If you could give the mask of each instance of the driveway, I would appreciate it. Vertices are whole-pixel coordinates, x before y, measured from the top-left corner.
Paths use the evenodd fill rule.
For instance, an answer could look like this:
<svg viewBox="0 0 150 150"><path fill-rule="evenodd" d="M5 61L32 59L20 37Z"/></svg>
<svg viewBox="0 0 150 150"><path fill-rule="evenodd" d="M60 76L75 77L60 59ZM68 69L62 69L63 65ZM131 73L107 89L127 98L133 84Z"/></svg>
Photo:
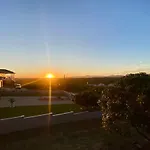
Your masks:
<svg viewBox="0 0 150 150"><path fill-rule="evenodd" d="M41 97L40 96L24 97L23 96L19 97L14 97L10 96L12 97L2 97L0 101L0 107L9 107L10 105L9 99L12 98L15 100L15 106L29 106L44 105L48 105L49 101L49 97L45 96ZM73 102L66 97L65 97L62 99L58 99L58 97L53 97L55 96L51 97L51 102L49 103L54 104L73 104Z"/></svg>

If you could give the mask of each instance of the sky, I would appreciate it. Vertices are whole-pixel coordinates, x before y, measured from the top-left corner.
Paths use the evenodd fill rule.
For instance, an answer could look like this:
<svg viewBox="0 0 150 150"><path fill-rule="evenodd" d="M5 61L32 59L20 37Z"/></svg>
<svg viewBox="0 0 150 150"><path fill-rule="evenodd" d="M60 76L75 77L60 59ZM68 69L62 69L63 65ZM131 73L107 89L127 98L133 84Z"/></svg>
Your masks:
<svg viewBox="0 0 150 150"><path fill-rule="evenodd" d="M126 0L124 1L118 0L43 0L6 0L4 1L0 1L0 68L6 68L15 71L17 77L42 77L45 73L52 72L55 76L60 77L66 74L66 76L84 76L89 75L94 76L113 75L124 74L132 72L137 72L141 71L150 72L150 8L150 0Z"/></svg>

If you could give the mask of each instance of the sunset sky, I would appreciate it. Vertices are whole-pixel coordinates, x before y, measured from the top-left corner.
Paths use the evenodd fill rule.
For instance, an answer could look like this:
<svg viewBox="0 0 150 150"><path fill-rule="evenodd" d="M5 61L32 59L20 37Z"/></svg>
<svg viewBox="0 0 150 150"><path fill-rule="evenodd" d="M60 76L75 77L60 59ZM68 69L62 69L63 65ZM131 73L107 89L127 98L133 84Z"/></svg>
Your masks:
<svg viewBox="0 0 150 150"><path fill-rule="evenodd" d="M63 76L63 74L70 76L99 75L104 75L123 74L131 72L142 71L150 72L150 4L150 0L68 0L6 0L4 1L0 1L0 68L6 68L14 71L17 73L17 77L42 77L46 72L51 72L57 76Z"/></svg>

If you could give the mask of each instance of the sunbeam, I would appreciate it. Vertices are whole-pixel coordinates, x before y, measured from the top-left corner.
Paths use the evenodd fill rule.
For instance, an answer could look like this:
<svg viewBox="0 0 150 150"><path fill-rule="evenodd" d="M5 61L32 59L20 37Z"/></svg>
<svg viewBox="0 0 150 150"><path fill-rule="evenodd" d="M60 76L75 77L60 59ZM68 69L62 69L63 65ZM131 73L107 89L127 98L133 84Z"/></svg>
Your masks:
<svg viewBox="0 0 150 150"><path fill-rule="evenodd" d="M40 79L42 78L36 80L23 84L22 87L36 82L43 79Z"/></svg>
<svg viewBox="0 0 150 150"><path fill-rule="evenodd" d="M45 10L42 5L41 6L40 19L41 31L43 35L43 39L44 47L46 53L47 63L47 67L49 71L51 67L50 66L50 51L49 42L47 38L48 37L47 32L48 26L47 28L47 23L46 12L43 11ZM49 89L48 108L49 114L51 113L51 89L52 91L51 86L51 78L53 78L53 75L51 74L47 74L46 78L50 79L49 80ZM49 126L50 123L50 117L49 115L48 123Z"/></svg>

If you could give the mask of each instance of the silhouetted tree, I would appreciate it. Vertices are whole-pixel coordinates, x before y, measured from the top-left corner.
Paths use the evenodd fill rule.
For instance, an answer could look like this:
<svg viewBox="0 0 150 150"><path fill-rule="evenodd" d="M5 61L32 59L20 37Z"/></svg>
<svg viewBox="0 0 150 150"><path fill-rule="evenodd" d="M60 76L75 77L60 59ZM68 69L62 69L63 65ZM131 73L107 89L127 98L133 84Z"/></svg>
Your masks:
<svg viewBox="0 0 150 150"><path fill-rule="evenodd" d="M92 89L78 93L75 97L75 103L79 105L88 109L94 108L98 107L98 103L97 103L101 93L103 89L104 88L92 88Z"/></svg>
<svg viewBox="0 0 150 150"><path fill-rule="evenodd" d="M99 104L101 108L102 114L102 121L103 127L111 131L114 129L114 130L119 132L120 133L123 131L122 128L125 124L129 124L136 129L136 131L146 139L150 141L149 135L150 131L150 75L149 75L145 73L139 73L137 74L131 74L127 75L119 80L118 82L114 84L114 86L109 87L105 88L99 101Z"/></svg>

